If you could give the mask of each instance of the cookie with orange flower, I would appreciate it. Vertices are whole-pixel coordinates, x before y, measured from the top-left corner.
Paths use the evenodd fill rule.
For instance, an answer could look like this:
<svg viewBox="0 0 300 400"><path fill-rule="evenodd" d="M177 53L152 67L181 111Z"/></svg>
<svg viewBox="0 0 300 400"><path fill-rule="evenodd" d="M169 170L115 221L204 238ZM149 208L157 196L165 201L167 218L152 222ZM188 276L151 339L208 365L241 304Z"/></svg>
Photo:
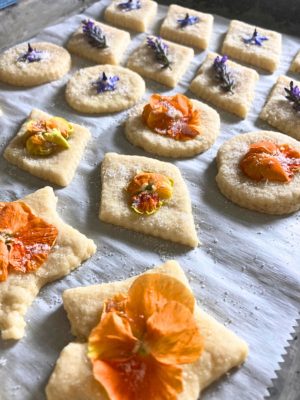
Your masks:
<svg viewBox="0 0 300 400"><path fill-rule="evenodd" d="M102 188L99 218L103 221L132 230L174 242L193 247L198 246L200 242L197 236L188 189L186 184L178 168L172 164L144 157L120 155L115 153L107 153L103 160L101 168L101 176Z"/></svg>
<svg viewBox="0 0 300 400"><path fill-rule="evenodd" d="M218 168L217 183L222 193L236 204L246 208L264 213L282 215L300 210L300 142L280 133L268 131L258 131L235 136L222 145L219 149L217 158Z"/></svg>
<svg viewBox="0 0 300 400"><path fill-rule="evenodd" d="M126 122L126 138L133 144L142 148L147 152L174 158L181 157L191 157L205 151L211 147L218 136L220 127L220 119L218 113L208 106L196 100L192 100L181 94L170 96L166 96L155 94L150 97L148 102L137 105L132 110Z"/></svg>
<svg viewBox="0 0 300 400"><path fill-rule="evenodd" d="M72 124L61 117L54 117L44 112L37 109L33 109L18 133L5 150L4 157L10 162L33 175L61 186L65 186L69 185L73 178L86 146L91 135L89 130L82 126L76 124Z"/></svg>
<svg viewBox="0 0 300 400"><path fill-rule="evenodd" d="M96 246L92 241L62 221L56 211L57 198L55 196L52 188L46 187L15 202L0 202L0 328L3 339L19 339L23 337L26 324L24 320L24 315L42 286L49 282L68 274L96 251Z"/></svg>
<svg viewBox="0 0 300 400"><path fill-rule="evenodd" d="M178 263L174 261L168 262L144 274L125 281L67 290L63 295L63 302L72 326L72 331L78 340L68 345L62 352L46 389L47 400L81 399L118 400L197 400L201 391L232 368L241 366L246 360L248 349L246 342L206 313L197 306L186 277Z"/></svg>

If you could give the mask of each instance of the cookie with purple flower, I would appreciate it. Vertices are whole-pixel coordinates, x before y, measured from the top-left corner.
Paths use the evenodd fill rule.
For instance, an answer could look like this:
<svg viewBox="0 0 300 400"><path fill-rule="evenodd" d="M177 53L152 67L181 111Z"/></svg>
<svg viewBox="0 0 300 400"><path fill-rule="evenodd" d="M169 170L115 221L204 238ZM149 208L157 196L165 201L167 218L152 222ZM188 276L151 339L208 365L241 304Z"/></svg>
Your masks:
<svg viewBox="0 0 300 400"><path fill-rule="evenodd" d="M228 56L236 59L267 70L273 73L278 68L281 54L281 45L282 39L280 34L276 32L253 26L233 19L230 23L228 31L222 47L222 54L226 54Z"/></svg>
<svg viewBox="0 0 300 400"><path fill-rule="evenodd" d="M258 75L256 71L238 64L229 60L226 55L222 56L212 52L207 54L206 59L200 68L196 77L192 82L190 86L191 91L203 99L223 109L236 115L241 118L246 118L254 98L254 90Z"/></svg>
<svg viewBox="0 0 300 400"><path fill-rule="evenodd" d="M73 54L98 64L107 64L118 65L121 61L125 50L130 42L130 36L128 32L108 26L108 25L89 19L83 19L80 26L71 38L68 44L68 50Z"/></svg>
<svg viewBox="0 0 300 400"><path fill-rule="evenodd" d="M150 0L113 0L110 5L106 8L104 16L106 21L112 24L128 29L139 32L145 32L151 23L154 19L157 13L157 2Z"/></svg>
<svg viewBox="0 0 300 400"><path fill-rule="evenodd" d="M69 105L74 109L80 112L91 113L107 113L119 111L132 107L141 99L145 91L145 82L139 75L134 72L122 67L107 64L103 65L82 69L75 73L69 81L66 88L66 99Z"/></svg>
<svg viewBox="0 0 300 400"><path fill-rule="evenodd" d="M286 76L281 75L274 86L264 107L260 115L261 118L280 131L300 141L300 81L296 81Z"/></svg>
<svg viewBox="0 0 300 400"><path fill-rule="evenodd" d="M57 80L67 74L71 67L71 58L69 53L61 47L52 44L50 43L42 42L40 43L29 43L17 46L6 51L0 56L0 81L16 86L36 86L53 81Z"/></svg>
<svg viewBox="0 0 300 400"><path fill-rule="evenodd" d="M170 42L159 37L157 38L152 36L146 38L142 43L130 57L127 64L127 68L131 69L141 75L173 88L178 84L183 75L187 70L189 65L193 58L194 54L193 49Z"/></svg>
<svg viewBox="0 0 300 400"><path fill-rule="evenodd" d="M167 15L162 25L160 34L164 38L189 46L205 50L208 46L211 36L213 28L213 15L203 13L173 4L169 7Z"/></svg>

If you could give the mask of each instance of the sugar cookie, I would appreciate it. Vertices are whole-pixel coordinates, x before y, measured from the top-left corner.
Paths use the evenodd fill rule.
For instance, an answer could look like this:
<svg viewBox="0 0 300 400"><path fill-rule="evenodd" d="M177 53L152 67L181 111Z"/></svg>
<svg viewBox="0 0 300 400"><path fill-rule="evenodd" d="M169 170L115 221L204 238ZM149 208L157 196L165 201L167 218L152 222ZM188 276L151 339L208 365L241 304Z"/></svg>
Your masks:
<svg viewBox="0 0 300 400"><path fill-rule="evenodd" d="M125 68L109 65L103 65L82 69L73 75L69 81L66 88L66 99L69 105L77 111L89 113L103 113L120 111L131 107L139 101L145 92L145 82L138 74Z"/></svg>
<svg viewBox="0 0 300 400"><path fill-rule="evenodd" d="M144 157L119 155L115 153L107 153L103 159L101 171L102 188L99 218L103 221L117 225L136 231L160 237L164 239L194 247L199 244L195 228L192 212L188 189L182 177L178 168L171 164ZM157 174L162 174L173 181L173 192L171 197L168 202L161 207L156 213L149 215L136 213L131 206L131 195L124 189L136 176L138 171L152 171Z"/></svg>
<svg viewBox="0 0 300 400"><path fill-rule="evenodd" d="M58 215L56 210L57 198L54 194L53 189L49 187L45 187L27 196L19 201L24 202L32 209L35 215L55 227L58 231L58 235L54 246L50 251L46 260L36 271L25 274L11 270L7 278L4 282L0 282L0 327L3 339L19 339L23 337L26 324L23 317L41 288L47 283L66 275L76 268L96 251L96 247L93 241L63 222Z"/></svg>
<svg viewBox="0 0 300 400"><path fill-rule="evenodd" d="M104 16L105 20L110 23L119 26L139 32L145 32L155 17L157 13L157 3L153 1L149 0L113 0L110 5L106 8Z"/></svg>
<svg viewBox="0 0 300 400"><path fill-rule="evenodd" d="M5 150L4 157L10 162L27 171L33 175L53 183L63 186L69 185L73 178L79 163L82 157L84 150L91 135L88 129L76 124L70 125L75 129L68 139L69 149L59 146L49 155L40 155L31 153L26 146L25 137L27 138L28 121L35 121L50 120L52 116L40 110L33 109L18 133Z"/></svg>
<svg viewBox="0 0 300 400"><path fill-rule="evenodd" d="M230 23L228 31L222 47L222 54L226 54L228 56L236 59L267 70L273 73L279 66L281 54L281 46L282 38L280 33L260 28L256 28L253 26L233 19Z"/></svg>
<svg viewBox="0 0 300 400"><path fill-rule="evenodd" d="M0 57L0 81L16 86L37 86L49 82L57 80L67 74L71 67L71 58L69 53L61 47L45 42L31 44L31 46L26 44L12 48L4 52Z"/></svg>
<svg viewBox="0 0 300 400"><path fill-rule="evenodd" d="M98 324L102 313L104 300L120 292L127 293L130 287L137 277L133 277L123 281L80 288L70 289L64 292L63 297L64 305L71 323L73 333L81 343L77 342L70 343L62 352L46 389L47 400L62 400L69 398L76 400L82 400L96 398L100 400L107 400L108 396L99 382L93 376L92 364L88 356L88 346L87 341L92 329ZM183 365L183 369L185 380L184 390L178 396L178 400L197 400L201 391L234 367L239 367L247 359L248 347L246 342L201 309L195 304L194 315L200 334L204 337L205 343L204 351L198 360L190 364ZM169 261L164 264L146 272L146 274L159 273L175 278L185 285L190 290L189 282L179 264L175 261Z"/></svg>
<svg viewBox="0 0 300 400"><path fill-rule="evenodd" d="M177 140L173 135L171 136L167 133L163 135L150 128L142 117L144 108L149 102L142 103L134 107L129 116L126 122L126 126L125 131L127 139L133 144L142 148L147 152L168 157L178 158L179 157L190 157L202 153L212 146L219 134L220 120L218 113L207 105L196 100L191 100L194 109L200 113L199 119L200 133L195 136L193 134L189 140L185 138ZM188 127L183 124L180 119L176 118L176 122L174 121L170 129L176 136L178 133L178 126L181 126L180 132L186 131ZM190 119L192 124L194 123L193 116L191 113ZM163 101L166 96L162 96Z"/></svg>
<svg viewBox="0 0 300 400"><path fill-rule="evenodd" d="M294 171L291 182L285 182L267 179L255 180L246 175L241 167L241 163L245 156L249 151L249 146L259 142L269 141L278 146L288 145L296 151L300 152L300 143L293 139L283 134L270 131L258 131L235 136L223 144L220 148L217 155L218 173L216 180L221 192L229 199L242 207L268 214L275 214L279 215L291 213L300 209L300 171ZM274 163L271 159L267 166L267 170Z"/></svg>
<svg viewBox="0 0 300 400"><path fill-rule="evenodd" d="M183 45L195 47L204 50L208 47L213 28L213 22L214 18L211 14L207 14L173 4L169 7L167 15L162 25L160 33L163 38L183 44Z"/></svg>
<svg viewBox="0 0 300 400"><path fill-rule="evenodd" d="M130 57L126 67L132 70L144 77L152 79L158 82L173 88L177 85L184 74L187 70L189 65L192 60L195 52L190 48L175 44L165 40L161 40L161 38L150 37L144 41ZM158 60L159 56L161 60L166 59L162 53L160 55L155 52L154 48L157 39L159 41L159 45L166 51L170 65L169 67Z"/></svg>
<svg viewBox="0 0 300 400"><path fill-rule="evenodd" d="M290 67L290 71L297 72L295 73L300 73L300 50L297 54Z"/></svg>
<svg viewBox="0 0 300 400"><path fill-rule="evenodd" d="M222 59L215 53L208 53L206 59L200 68L196 77L191 83L190 89L193 93L217 106L242 118L246 118L254 98L254 89L258 76L257 72L252 69L244 67L232 61L226 60L226 65L231 73L230 77L234 83L232 89L233 93L228 91L222 87L222 82L216 78L216 70L214 67L214 63L217 58Z"/></svg>
<svg viewBox="0 0 300 400"><path fill-rule="evenodd" d="M130 42L130 36L128 32L114 28L93 20L84 20L78 29L71 38L68 44L68 49L70 53L87 59L98 64L107 64L118 65L121 61L123 55L126 48ZM96 38L100 38L98 41L92 38L88 35L95 34L95 29L97 33ZM85 29L87 33L83 33ZM100 40L104 37L103 41Z"/></svg>

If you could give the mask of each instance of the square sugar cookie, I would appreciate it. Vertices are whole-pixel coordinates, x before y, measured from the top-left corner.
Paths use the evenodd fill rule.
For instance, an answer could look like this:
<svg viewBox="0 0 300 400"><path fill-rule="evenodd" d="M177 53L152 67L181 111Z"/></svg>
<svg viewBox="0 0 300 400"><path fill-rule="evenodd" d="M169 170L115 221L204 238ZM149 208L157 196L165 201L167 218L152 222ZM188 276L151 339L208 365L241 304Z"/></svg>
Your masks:
<svg viewBox="0 0 300 400"><path fill-rule="evenodd" d="M106 8L104 16L105 20L106 21L112 24L126 28L134 31L141 32L145 32L155 17L157 13L157 3L153 1L149 0L139 0L140 8L136 9L126 10L119 7L119 4L127 2L129 0L113 0L110 5Z"/></svg>
<svg viewBox="0 0 300 400"><path fill-rule="evenodd" d="M120 155L113 153L107 153L103 160L101 170L102 191L99 218L103 221L129 229L151 235L161 237L161 238L193 247L199 245L192 212L191 203L187 186L182 177L178 168L172 164L145 157ZM149 215L136 213L130 206L130 196L124 188L136 175L138 170L149 171L164 175L169 178L173 179L174 183L172 196L169 201L160 208L156 213Z"/></svg>
<svg viewBox="0 0 300 400"><path fill-rule="evenodd" d="M267 70L273 73L279 66L280 61L282 36L276 32L260 28L256 28L258 33L258 34L269 39L261 41L261 46L256 44L246 43L243 40L251 38L256 27L251 25L235 20L231 20L228 31L222 47L222 54L226 54L228 56L236 59Z"/></svg>
<svg viewBox="0 0 300 400"><path fill-rule="evenodd" d="M276 128L280 131L300 141L300 113L294 110L292 102L285 98L287 94L284 89L285 87L289 89L292 79L286 76L281 75L274 86L262 111L261 110L260 118L266 121L272 126ZM300 82L294 80L294 87L296 86L300 87Z"/></svg>
<svg viewBox="0 0 300 400"><path fill-rule="evenodd" d="M92 62L99 64L109 64L116 65L120 64L123 55L130 42L130 34L125 31L111 27L105 24L92 20L91 21L102 30L102 34L106 36L108 47L106 48L98 48L93 46L89 43L90 39L82 30L83 24L81 24L68 43L67 49L68 47L69 52L77 56L82 57Z"/></svg>
<svg viewBox="0 0 300 400"><path fill-rule="evenodd" d="M92 329L99 323L103 308L103 303L106 298L111 298L116 294L122 292L127 293L131 285L137 277L133 277L123 281L66 290L63 295L64 306L72 326L72 332L81 343L77 342L70 343L62 352L46 388L47 400L63 400L67 399L80 400L94 399L103 400L109 399L102 385L93 377L92 366L87 354L88 350L87 341ZM185 378L184 391L178 395L178 400L197 400L201 391L226 373L232 368L241 366L246 360L248 352L248 347L247 343L196 305L195 304L194 316L200 332L205 337L205 345L204 352L196 362L182 366ZM166 274L179 280L191 291L188 280L180 266L176 261L169 261L164 264L146 272Z"/></svg>
<svg viewBox="0 0 300 400"><path fill-rule="evenodd" d="M27 196L19 201L27 203L33 210L36 216L43 219L46 222L56 227L59 233L55 244L51 250L45 262L36 271L25 274L14 271L10 272L5 282L0 282L0 328L3 339L19 339L24 336L26 323L23 318L42 286L49 282L60 278L68 274L74 269L80 266L82 262L90 257L97 250L94 242L79 232L63 222L56 211L57 199L51 187L46 187Z"/></svg>
<svg viewBox="0 0 300 400"><path fill-rule="evenodd" d="M160 34L164 38L189 46L205 50L208 46L212 34L213 26L213 21L214 19L212 15L203 13L190 9L173 4L169 7L167 15L162 25ZM177 20L186 18L186 13L191 17L196 17L199 19L196 23L181 27L179 21Z"/></svg>
<svg viewBox="0 0 300 400"><path fill-rule="evenodd" d="M297 54L290 67L290 71L298 73L300 73L300 49L299 52Z"/></svg>
<svg viewBox="0 0 300 400"><path fill-rule="evenodd" d="M231 72L231 77L235 79L235 83L233 87L234 94L228 92L221 87L221 81L215 78L216 72L213 66L214 61L218 54L212 52L207 54L206 59L200 68L196 77L191 83L190 90L195 94L217 106L242 118L246 118L254 98L254 88L259 76L255 70L242 66L234 62L227 60L226 64L229 68Z"/></svg>
<svg viewBox="0 0 300 400"><path fill-rule="evenodd" d="M4 153L4 157L10 162L16 165L20 168L40 178L61 186L65 186L69 185L73 178L79 163L82 157L84 150L91 135L89 130L77 124L72 124L74 130L68 140L71 149L55 149L53 153L47 156L34 155L28 151L23 141L23 137L27 130L27 123L32 120L38 120L49 119L54 117L46 113L37 109L33 109L16 136L7 147Z"/></svg>
<svg viewBox="0 0 300 400"><path fill-rule="evenodd" d="M161 41L168 46L168 54L171 61L171 68L163 68L156 59L155 52L147 46L147 38L143 42L130 57L126 67L132 70L144 77L152 79L162 84L169 86L173 88L177 86L181 78L187 70L189 65L193 58L194 54L193 49L164 40ZM155 39L157 38L153 37L151 38Z"/></svg>

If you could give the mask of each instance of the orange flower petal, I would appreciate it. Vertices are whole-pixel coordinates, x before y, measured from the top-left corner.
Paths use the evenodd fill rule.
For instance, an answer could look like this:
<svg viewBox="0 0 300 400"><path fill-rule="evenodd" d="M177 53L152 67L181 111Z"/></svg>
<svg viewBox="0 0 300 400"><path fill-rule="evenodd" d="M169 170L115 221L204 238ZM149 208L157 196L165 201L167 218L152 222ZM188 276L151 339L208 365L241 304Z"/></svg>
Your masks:
<svg viewBox="0 0 300 400"><path fill-rule="evenodd" d="M45 120L36 121L32 120L27 125L27 131L31 132L32 133L46 132L47 131L46 124L47 121Z"/></svg>
<svg viewBox="0 0 300 400"><path fill-rule="evenodd" d="M106 362L98 360L93 362L93 369L94 377L102 384L111 400L177 400L177 394L182 392L183 388L183 376L181 368L173 365L164 365L156 361L153 357L149 356L144 357L137 355L124 363L110 362Z"/></svg>
<svg viewBox="0 0 300 400"><path fill-rule="evenodd" d="M40 267L46 259L58 236L58 231L55 227L36 217L36 218L28 222L28 224L20 230L14 238L14 241L11 246L12 248L10 252L10 264L15 269L24 272L34 271Z"/></svg>
<svg viewBox="0 0 300 400"><path fill-rule="evenodd" d="M147 104L144 108L142 113L142 117L145 122L147 123L149 116L152 111L152 108L150 104Z"/></svg>
<svg viewBox="0 0 300 400"><path fill-rule="evenodd" d="M185 96L181 94L176 94L178 95L173 96L170 101L170 104L183 114L183 116L187 116L190 115L193 110L194 106L192 101Z"/></svg>
<svg viewBox="0 0 300 400"><path fill-rule="evenodd" d="M9 259L9 253L7 247L3 241L1 239L0 241L0 282L2 282L6 280L8 275Z"/></svg>
<svg viewBox="0 0 300 400"><path fill-rule="evenodd" d="M273 142L267 141L261 141L263 142L258 142L253 144L250 146L249 147L249 152L254 153L263 153L273 154L273 155L277 153L277 147Z"/></svg>
<svg viewBox="0 0 300 400"><path fill-rule="evenodd" d="M10 234L10 235L15 234L25 226L26 226L29 221L36 218L31 209L26 203L22 202L13 202L11 203L1 203L2 207L0 210L0 232Z"/></svg>
<svg viewBox="0 0 300 400"><path fill-rule="evenodd" d="M109 312L101 322L92 331L89 337L89 356L92 360L101 359L99 360L121 361L128 360L133 354L133 352L139 340L132 335L130 324L127 319L121 317L115 312Z"/></svg>
<svg viewBox="0 0 300 400"><path fill-rule="evenodd" d="M159 197L160 199L164 199L166 200L170 199L173 193L173 187L172 189L173 183L173 181L170 181L168 178L168 181L164 180L159 181L157 180L153 187L153 188L155 192Z"/></svg>
<svg viewBox="0 0 300 400"><path fill-rule="evenodd" d="M171 101L173 97L171 96L162 96L158 94L155 94L151 96L149 100L149 103L152 109L154 109L159 106L160 103L166 101L166 102L170 102Z"/></svg>
<svg viewBox="0 0 300 400"><path fill-rule="evenodd" d="M131 202L131 207L137 212L141 214L145 213L145 212L149 215L153 214L154 213L159 210L163 203L160 201L159 196L155 193L147 193L143 192L141 193L136 195L132 197Z"/></svg>
<svg viewBox="0 0 300 400"><path fill-rule="evenodd" d="M198 328L192 314L189 309L176 301L170 301L154 313L147 321L147 333L143 340L149 348L153 357L158 361L165 364L182 364L195 362L200 357L204 350L205 343L204 338L199 332Z"/></svg>
<svg viewBox="0 0 300 400"><path fill-rule="evenodd" d="M273 157L268 157L270 158L265 158L261 161L260 170L261 173L263 177L269 180L271 180L283 182L287 182L291 181L291 178L283 167L279 160L277 158Z"/></svg>
<svg viewBox="0 0 300 400"><path fill-rule="evenodd" d="M108 313L113 312L118 312L120 316L125 313L125 307L128 297L128 295L123 293L119 293L115 295L114 295L113 299L108 298L104 301L104 305L103 310L101 317L102 321Z"/></svg>
<svg viewBox="0 0 300 400"><path fill-rule="evenodd" d="M73 126L67 122L67 121L62 118L58 117L54 117L49 120L46 121L46 125L47 131L51 131L54 129L58 129L61 133L61 134L64 138L68 138L69 136L74 130Z"/></svg>
<svg viewBox="0 0 300 400"><path fill-rule="evenodd" d="M185 285L178 280L167 275L153 273L142 275L135 280L131 286L128 295L128 301L126 304L126 313L129 320L130 320L134 335L140 338L146 333L148 318L168 301L174 300L182 304L189 309L191 313L193 313L194 307L194 295L187 289Z"/></svg>

